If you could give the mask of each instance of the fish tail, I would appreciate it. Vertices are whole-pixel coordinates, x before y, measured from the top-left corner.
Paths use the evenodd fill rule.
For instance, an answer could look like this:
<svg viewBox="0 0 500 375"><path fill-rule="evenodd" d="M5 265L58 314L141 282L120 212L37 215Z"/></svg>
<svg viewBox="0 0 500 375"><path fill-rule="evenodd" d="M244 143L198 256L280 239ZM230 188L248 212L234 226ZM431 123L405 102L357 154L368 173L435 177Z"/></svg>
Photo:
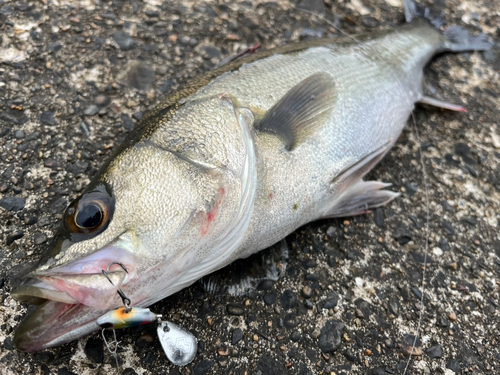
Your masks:
<svg viewBox="0 0 500 375"><path fill-rule="evenodd" d="M476 36L472 35L464 28L457 26L450 26L443 31L441 28L444 23L444 19L443 15L436 17L432 16L430 10L412 0L403 0L406 21L410 22L414 19L419 18L423 18L432 24L435 28L440 30L445 37L439 52L449 51L453 52L476 51L483 51L491 49L492 44L489 40L488 36L484 34L480 34Z"/></svg>

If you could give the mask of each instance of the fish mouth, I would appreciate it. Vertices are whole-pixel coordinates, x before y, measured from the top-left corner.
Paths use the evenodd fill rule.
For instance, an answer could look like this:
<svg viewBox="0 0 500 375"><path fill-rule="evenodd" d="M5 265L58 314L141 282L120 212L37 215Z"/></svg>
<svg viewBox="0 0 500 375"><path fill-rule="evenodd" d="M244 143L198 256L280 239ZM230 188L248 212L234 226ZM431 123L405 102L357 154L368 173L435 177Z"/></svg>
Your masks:
<svg viewBox="0 0 500 375"><path fill-rule="evenodd" d="M34 352L63 344L72 341L99 329L96 320L107 311L97 310L82 304L70 304L51 300L47 300L38 306L24 318L18 327L14 335L13 342L16 349L26 352Z"/></svg>

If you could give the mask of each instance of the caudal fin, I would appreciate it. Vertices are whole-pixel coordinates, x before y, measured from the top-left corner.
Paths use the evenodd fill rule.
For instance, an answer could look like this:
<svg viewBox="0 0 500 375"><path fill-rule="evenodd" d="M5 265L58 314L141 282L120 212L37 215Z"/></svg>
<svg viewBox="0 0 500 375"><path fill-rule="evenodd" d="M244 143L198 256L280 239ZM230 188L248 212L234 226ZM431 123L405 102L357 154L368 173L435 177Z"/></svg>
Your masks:
<svg viewBox="0 0 500 375"><path fill-rule="evenodd" d="M458 26L451 26L442 32L446 38L441 50L444 51L460 52L467 51L482 51L491 49L492 45L486 34L480 34L476 36L471 35L466 29ZM424 7L412 0L403 0L406 21L409 22L416 18L423 18L430 22L435 27L439 29L444 24L442 15L438 17L433 17L429 9Z"/></svg>

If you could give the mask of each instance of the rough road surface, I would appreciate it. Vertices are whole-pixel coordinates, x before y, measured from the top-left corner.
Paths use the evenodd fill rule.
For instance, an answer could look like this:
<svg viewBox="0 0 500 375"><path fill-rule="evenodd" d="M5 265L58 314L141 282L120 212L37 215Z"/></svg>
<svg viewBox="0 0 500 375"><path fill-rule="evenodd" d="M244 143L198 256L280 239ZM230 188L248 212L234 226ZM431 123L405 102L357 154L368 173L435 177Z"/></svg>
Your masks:
<svg viewBox="0 0 500 375"><path fill-rule="evenodd" d="M500 374L499 327L500 239L498 233L500 213L500 12L496 0L439 0L429 5L450 23L489 34L496 45L490 52L439 55L425 71L428 93L467 106L467 114L418 107L415 112L415 122L421 138L429 184L430 233L424 292L422 286L426 215L425 192L415 127L409 125L391 152L369 177L392 182L402 196L386 207L360 217L311 223L289 236L290 259L287 271L279 281L263 283L256 291L245 297L211 296L197 284L154 305L152 309L193 332L199 340L198 354L192 364L180 369L167 361L152 326L119 331L121 367L118 371L99 334L35 354L18 353L13 347L12 334L27 308L9 296L13 284L46 247L68 202L75 198L111 152L164 93L216 65L219 61L257 42L268 48L305 39L339 35L334 28L321 19L297 9L303 7L322 15L348 33L356 34L394 28L404 20L399 0L303 1L302 5L291 1L138 1L0 0L0 344L0 373L9 374L221 374L403 374L417 327L422 293L425 308L420 333L407 374Z"/></svg>

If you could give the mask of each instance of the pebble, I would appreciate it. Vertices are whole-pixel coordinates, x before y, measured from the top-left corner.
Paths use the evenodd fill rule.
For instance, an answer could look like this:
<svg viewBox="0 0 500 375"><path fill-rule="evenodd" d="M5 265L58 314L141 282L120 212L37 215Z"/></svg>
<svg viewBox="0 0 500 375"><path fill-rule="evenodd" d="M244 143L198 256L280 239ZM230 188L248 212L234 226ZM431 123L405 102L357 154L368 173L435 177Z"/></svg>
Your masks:
<svg viewBox="0 0 500 375"><path fill-rule="evenodd" d="M150 85L154 80L154 71L152 67L145 62L137 60L130 60L124 68L121 74L118 75L118 80L122 83L127 85L132 88L143 91L147 91Z"/></svg>
<svg viewBox="0 0 500 375"><path fill-rule="evenodd" d="M458 373L461 371L461 367L459 362L455 359L450 359L446 365L446 368L451 370L456 373Z"/></svg>
<svg viewBox="0 0 500 375"><path fill-rule="evenodd" d="M405 226L401 225L393 232L393 236L400 245L402 245L406 244L411 241L412 237L412 235Z"/></svg>
<svg viewBox="0 0 500 375"><path fill-rule="evenodd" d="M111 101L109 97L106 95L102 94L95 96L94 103L99 107L105 107L109 105Z"/></svg>
<svg viewBox="0 0 500 375"><path fill-rule="evenodd" d="M282 294L280 298L280 301L282 306L284 310L288 310L292 308L296 305L296 297L294 293L290 290L285 290Z"/></svg>
<svg viewBox="0 0 500 375"><path fill-rule="evenodd" d="M426 350L426 354L431 358L441 358L443 353L443 351L442 346L438 344L438 345L433 346Z"/></svg>
<svg viewBox="0 0 500 375"><path fill-rule="evenodd" d="M228 314L232 315L239 316L243 315L245 311L243 306L242 306L238 304L229 304L226 309Z"/></svg>
<svg viewBox="0 0 500 375"><path fill-rule="evenodd" d="M98 338L89 338L85 346L84 350L87 357L88 358L95 363L103 363L104 359L104 346L103 341L100 337Z"/></svg>
<svg viewBox="0 0 500 375"><path fill-rule="evenodd" d="M83 113L86 116L93 116L97 114L99 112L99 108L95 105L91 105L87 107L86 107Z"/></svg>
<svg viewBox="0 0 500 375"><path fill-rule="evenodd" d="M257 287L258 290L269 290L273 287L275 282L271 280L264 280L260 282Z"/></svg>
<svg viewBox="0 0 500 375"><path fill-rule="evenodd" d="M161 84L159 88L162 93L166 93L169 92L174 85L174 81L171 79L167 79Z"/></svg>
<svg viewBox="0 0 500 375"><path fill-rule="evenodd" d="M302 335L300 331L296 330L295 331L294 330L290 336L291 340L294 342L295 342L299 341L302 337Z"/></svg>
<svg viewBox="0 0 500 375"><path fill-rule="evenodd" d="M381 208L376 208L374 212L374 220L375 224L379 227L383 227L385 223L385 219L383 211Z"/></svg>
<svg viewBox="0 0 500 375"><path fill-rule="evenodd" d="M113 34L113 38L120 48L121 50L126 51L131 49L134 47L135 43L134 39L128 34L125 32L121 31L117 31Z"/></svg>
<svg viewBox="0 0 500 375"><path fill-rule="evenodd" d="M354 302L357 307L356 311L356 315L360 318L362 318L369 319L369 318L371 314L372 313L370 304L366 301L362 299L358 299Z"/></svg>
<svg viewBox="0 0 500 375"><path fill-rule="evenodd" d="M265 304L269 306L272 306L275 302L277 297L277 293L275 291L271 291L264 294L263 299Z"/></svg>
<svg viewBox="0 0 500 375"><path fill-rule="evenodd" d="M312 295L312 288L309 286L304 286L301 291L301 295L305 298L310 298Z"/></svg>
<svg viewBox="0 0 500 375"><path fill-rule="evenodd" d="M25 203L25 199L21 197L9 196L5 197L0 200L0 207L2 207L7 210L12 212L15 211L21 211L24 207Z"/></svg>
<svg viewBox="0 0 500 375"><path fill-rule="evenodd" d="M415 342L415 336L413 335L405 335L402 340L402 352L406 355L421 356L423 353L422 343L419 337ZM415 346L413 347L414 342Z"/></svg>
<svg viewBox="0 0 500 375"><path fill-rule="evenodd" d="M47 237L44 233L38 232L34 234L34 241L35 245L40 245L46 242L47 241Z"/></svg>
<svg viewBox="0 0 500 375"><path fill-rule="evenodd" d="M389 300L389 308L390 312L396 316L398 316L401 308L401 306L397 298L393 296L391 296Z"/></svg>
<svg viewBox="0 0 500 375"><path fill-rule="evenodd" d="M21 125L25 123L29 120L27 116L25 115L23 111L19 111L7 110L9 111L0 112L0 120L15 125Z"/></svg>
<svg viewBox="0 0 500 375"><path fill-rule="evenodd" d="M239 328L235 328L232 332L231 343L232 345L236 345L239 341L241 341L243 337L243 333L241 329Z"/></svg>
<svg viewBox="0 0 500 375"><path fill-rule="evenodd" d="M50 111L45 111L40 114L39 119L40 122L46 125L53 126L57 125L57 121L55 120L55 116L54 112Z"/></svg>
<svg viewBox="0 0 500 375"><path fill-rule="evenodd" d="M149 334L141 334L137 339L135 343L139 348L146 348L150 347L154 340L153 336Z"/></svg>
<svg viewBox="0 0 500 375"><path fill-rule="evenodd" d="M340 348L342 339L342 332L345 326L342 322L338 321L331 320L326 323L321 330L318 339L318 343L321 350L325 353L330 353L334 352Z"/></svg>
<svg viewBox="0 0 500 375"><path fill-rule="evenodd" d="M193 368L193 371L194 375L202 375L206 373L215 363L214 361L208 360L205 359L197 363L196 364Z"/></svg>
<svg viewBox="0 0 500 375"><path fill-rule="evenodd" d="M455 235L455 232L453 227L451 223L446 221L443 221L442 223L442 227L445 231L446 232L451 235Z"/></svg>
<svg viewBox="0 0 500 375"><path fill-rule="evenodd" d="M448 316L449 320L453 322L455 322L457 319L457 317L455 313L453 312L451 312Z"/></svg>
<svg viewBox="0 0 500 375"><path fill-rule="evenodd" d="M25 134L24 130L17 130L15 133L15 138L18 139L24 139L26 134Z"/></svg>

